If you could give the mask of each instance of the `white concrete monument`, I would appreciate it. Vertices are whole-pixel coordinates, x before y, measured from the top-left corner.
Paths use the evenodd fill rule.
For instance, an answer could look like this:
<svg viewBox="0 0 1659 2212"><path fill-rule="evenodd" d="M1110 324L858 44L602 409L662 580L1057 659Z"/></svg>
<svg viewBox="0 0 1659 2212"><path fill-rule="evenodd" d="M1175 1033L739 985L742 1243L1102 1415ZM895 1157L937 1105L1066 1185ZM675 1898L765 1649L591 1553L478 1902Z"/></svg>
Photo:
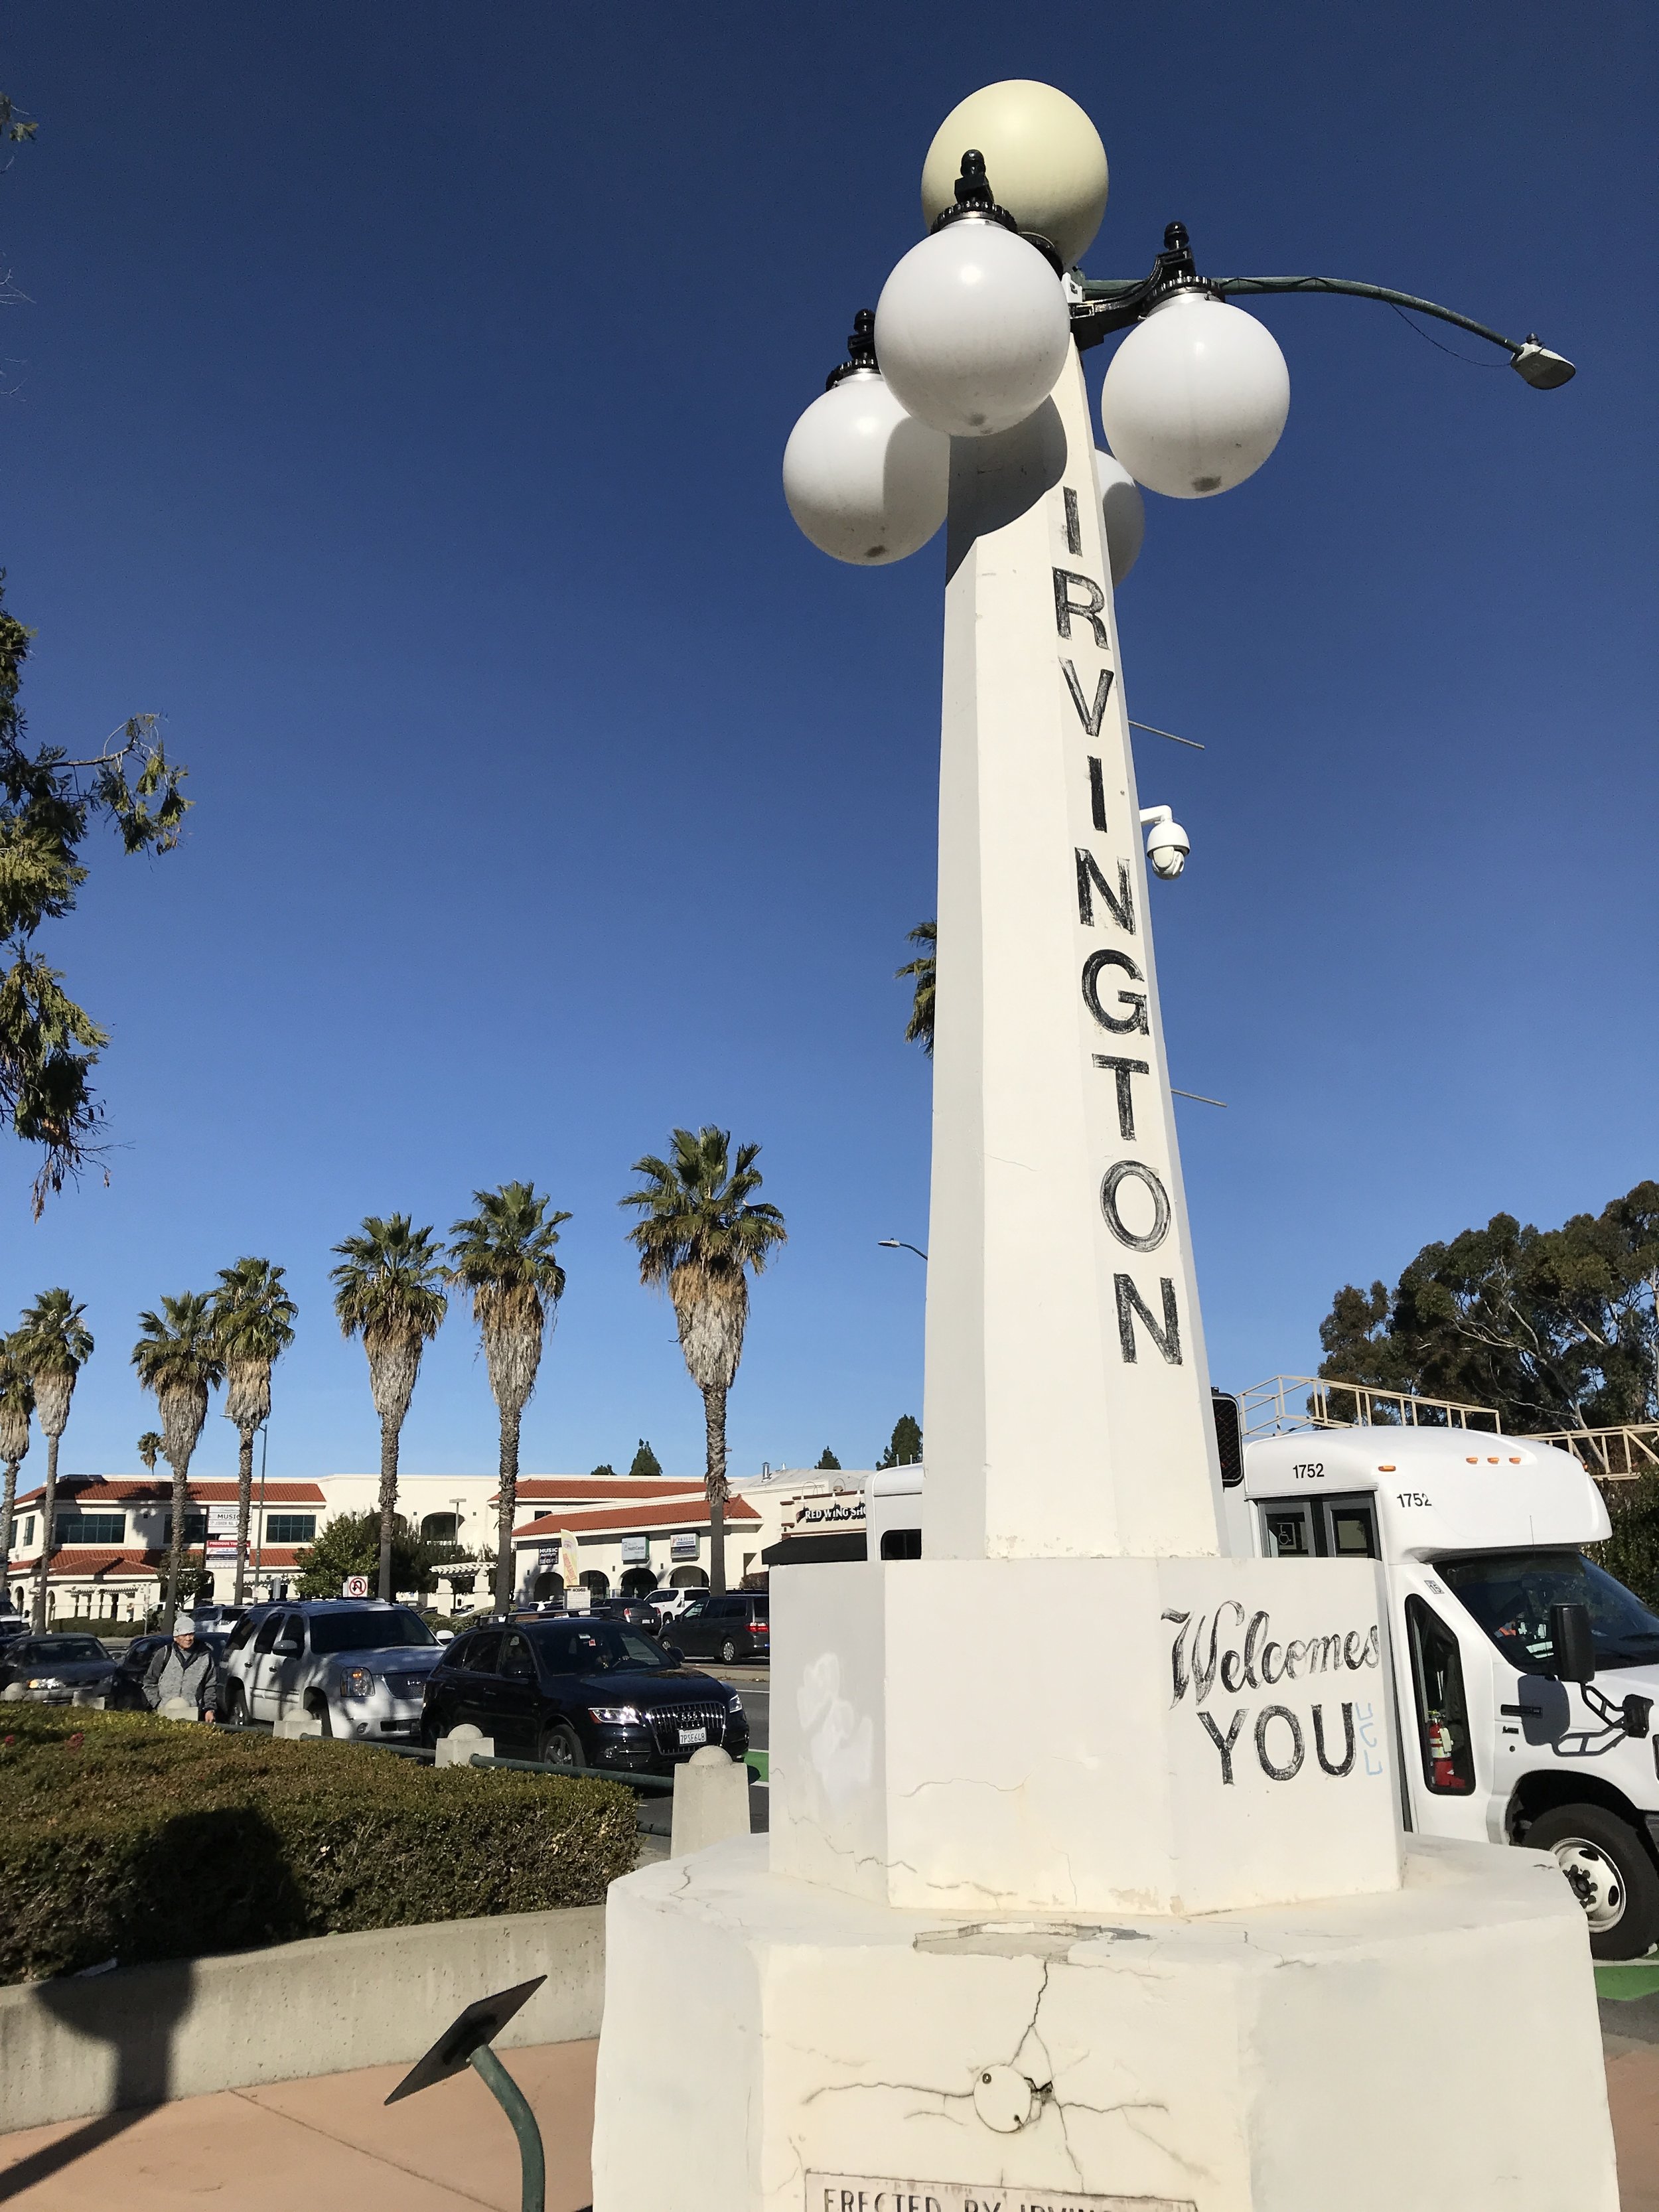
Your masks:
<svg viewBox="0 0 1659 2212"><path fill-rule="evenodd" d="M781 1570L772 1587L771 1828L613 1885L594 2151L594 2212L661 2212L669 2172L675 2212L1613 2212L1617 2200L1583 1915L1553 1862L1539 1854L1402 1838L1381 1588L1370 1562L1224 1559L1211 1401L1148 924L1148 887L1084 372L1069 339L1048 398L1013 428L951 441L945 619L933 1168L926 1358L924 1558ZM1093 175L1073 104L1042 87L1010 86L974 117L994 185L996 125L1055 135L1085 189Z"/></svg>

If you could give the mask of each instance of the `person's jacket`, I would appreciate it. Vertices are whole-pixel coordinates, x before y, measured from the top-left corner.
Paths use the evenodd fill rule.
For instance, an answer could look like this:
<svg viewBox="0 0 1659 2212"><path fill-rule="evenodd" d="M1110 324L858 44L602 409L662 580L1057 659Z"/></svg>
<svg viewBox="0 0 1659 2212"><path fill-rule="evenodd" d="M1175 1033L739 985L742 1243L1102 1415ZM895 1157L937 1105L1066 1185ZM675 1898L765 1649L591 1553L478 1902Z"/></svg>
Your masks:
<svg viewBox="0 0 1659 2212"><path fill-rule="evenodd" d="M170 1698L180 1698L192 1704L199 1713L213 1708L217 1696L218 1667L214 1653L208 1645L198 1642L186 1655L171 1640L154 1653L146 1672L143 1692L150 1709L157 1709Z"/></svg>

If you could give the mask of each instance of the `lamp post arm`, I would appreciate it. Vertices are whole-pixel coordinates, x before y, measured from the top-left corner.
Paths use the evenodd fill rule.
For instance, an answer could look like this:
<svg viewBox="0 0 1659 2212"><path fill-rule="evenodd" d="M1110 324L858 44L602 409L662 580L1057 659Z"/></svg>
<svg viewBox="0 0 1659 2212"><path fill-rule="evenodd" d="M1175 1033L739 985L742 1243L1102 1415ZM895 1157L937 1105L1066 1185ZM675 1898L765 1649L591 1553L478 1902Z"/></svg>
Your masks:
<svg viewBox="0 0 1659 2212"><path fill-rule="evenodd" d="M1080 347L1093 345L1116 331L1126 329L1176 289L1192 288L1221 297L1271 294L1325 293L1368 299L1438 319L1497 345L1510 355L1512 367L1534 388L1553 389L1571 380L1576 372L1572 362L1541 346L1534 333L1521 342L1435 302L1392 289L1355 281L1315 276L1200 277L1194 267L1184 228L1172 224L1166 232L1166 246L1148 277L1139 279L1078 279L1073 310L1073 333Z"/></svg>

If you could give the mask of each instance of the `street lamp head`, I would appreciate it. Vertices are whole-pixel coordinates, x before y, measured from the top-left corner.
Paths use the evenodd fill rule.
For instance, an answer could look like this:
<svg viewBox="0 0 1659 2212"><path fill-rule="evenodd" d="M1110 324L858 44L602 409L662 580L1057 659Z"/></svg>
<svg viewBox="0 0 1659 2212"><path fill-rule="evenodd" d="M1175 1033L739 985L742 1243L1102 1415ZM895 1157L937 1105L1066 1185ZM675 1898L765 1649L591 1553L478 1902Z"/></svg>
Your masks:
<svg viewBox="0 0 1659 2212"><path fill-rule="evenodd" d="M1145 528L1145 506L1140 490L1127 470L1109 453L1097 448L1095 454L1097 478L1101 495L1109 562L1114 587L1121 584L1133 567L1142 544Z"/></svg>
<svg viewBox="0 0 1659 2212"><path fill-rule="evenodd" d="M930 235L903 256L884 284L876 311L875 341L884 373L901 404L913 415L945 434L980 438L1012 428L1033 413L1051 391L1071 346L1069 310L1059 276L1044 252L1018 235L1010 216L994 202L982 156L971 149L963 155L952 204L941 212Z"/></svg>
<svg viewBox="0 0 1659 2212"><path fill-rule="evenodd" d="M861 309L848 342L848 360L830 374L825 392L800 416L787 445L783 464L784 492L792 515L811 543L831 556L857 566L888 565L916 551L933 536L946 517L950 452L947 439L904 410L879 371L873 343L874 315Z"/></svg>
<svg viewBox="0 0 1659 2212"><path fill-rule="evenodd" d="M965 146L981 149L1000 198L1021 228L1051 240L1064 266L1078 262L1097 232L1108 199L1109 173L1105 150L1091 119L1076 102L1052 86L1031 80L1008 80L983 88L960 103L945 119L932 143L921 176L923 219L930 226L952 205L959 154Z"/></svg>
<svg viewBox="0 0 1659 2212"><path fill-rule="evenodd" d="M1234 487L1254 473L1274 450L1287 417L1291 386L1284 357L1271 333L1254 318L1196 285L1173 290L1127 334L1109 367L1101 392L1101 419L1112 452L1139 484L1171 498L1203 498Z"/></svg>
<svg viewBox="0 0 1659 2212"><path fill-rule="evenodd" d="M1512 367L1532 387L1542 390L1556 389L1572 379L1576 373L1575 365L1563 356L1541 346L1534 334L1531 334L1512 356Z"/></svg>

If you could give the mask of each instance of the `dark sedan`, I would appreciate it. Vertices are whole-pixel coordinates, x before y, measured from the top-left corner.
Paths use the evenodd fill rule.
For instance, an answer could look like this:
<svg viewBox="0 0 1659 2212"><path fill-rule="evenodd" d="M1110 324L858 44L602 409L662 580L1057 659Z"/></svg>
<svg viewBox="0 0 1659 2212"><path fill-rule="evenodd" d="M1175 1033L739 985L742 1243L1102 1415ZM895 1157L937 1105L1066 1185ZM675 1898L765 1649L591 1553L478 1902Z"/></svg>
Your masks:
<svg viewBox="0 0 1659 2212"><path fill-rule="evenodd" d="M0 1690L20 1687L23 1699L33 1702L68 1703L76 1691L105 1692L116 1671L112 1657L98 1638L87 1635L51 1634L44 1636L11 1638L0 1647Z"/></svg>
<svg viewBox="0 0 1659 2212"><path fill-rule="evenodd" d="M652 1638L621 1622L553 1617L537 1621L482 1627L456 1639L427 1679L422 1737L429 1745L457 1725L471 1724L494 1741L497 1754L562 1765L666 1773L704 1745L720 1746L740 1760L748 1750L749 1728L740 1696L706 1674L687 1669Z"/></svg>

